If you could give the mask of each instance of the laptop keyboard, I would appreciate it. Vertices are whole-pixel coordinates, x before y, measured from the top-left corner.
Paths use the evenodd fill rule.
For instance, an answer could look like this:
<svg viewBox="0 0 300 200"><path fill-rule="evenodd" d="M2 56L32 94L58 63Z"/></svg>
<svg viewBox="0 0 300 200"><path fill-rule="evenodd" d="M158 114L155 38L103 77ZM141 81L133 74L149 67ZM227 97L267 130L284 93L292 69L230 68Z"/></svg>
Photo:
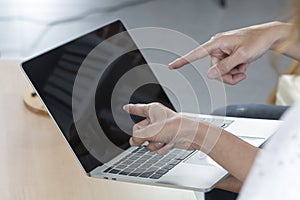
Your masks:
<svg viewBox="0 0 300 200"><path fill-rule="evenodd" d="M136 177L144 178L157 179L161 178L165 174L190 155L194 151L190 151L179 149L171 149L168 153L164 155L160 155L154 152L149 151L145 146L140 146L124 157L112 165L112 166L105 169L105 173ZM219 127L224 129L230 125L234 120L227 120L211 118L198 118L201 120Z"/></svg>
<svg viewBox="0 0 300 200"><path fill-rule="evenodd" d="M113 164L113 166L108 168L103 172L108 173L129 176L145 178L158 179L166 173L191 154L194 151L190 151L178 149L173 149L164 155L160 155L154 152L149 151L146 147L142 146L135 149L129 154L117 162Z"/></svg>

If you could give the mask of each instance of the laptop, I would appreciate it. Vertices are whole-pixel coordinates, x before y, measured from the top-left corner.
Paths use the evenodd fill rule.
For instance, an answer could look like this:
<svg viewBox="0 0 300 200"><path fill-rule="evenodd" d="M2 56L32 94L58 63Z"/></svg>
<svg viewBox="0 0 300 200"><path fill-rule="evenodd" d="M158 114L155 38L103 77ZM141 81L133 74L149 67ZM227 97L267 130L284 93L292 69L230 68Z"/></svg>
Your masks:
<svg viewBox="0 0 300 200"><path fill-rule="evenodd" d="M131 136L132 125L144 118L130 115L122 109L123 105L130 103L141 103L160 102L171 109L175 110L173 105L165 91L157 79L123 24L120 20L116 20L59 46L24 61L20 66L43 103L87 175L95 178L106 179L191 190L205 192L210 190L229 173L210 158L199 151L189 151L175 148L165 155L160 155L150 151L144 146L132 147L128 144ZM280 124L280 121L235 118L204 115L194 115L186 113L187 116L194 117L223 128L237 135L254 145L259 146L276 131Z"/></svg>

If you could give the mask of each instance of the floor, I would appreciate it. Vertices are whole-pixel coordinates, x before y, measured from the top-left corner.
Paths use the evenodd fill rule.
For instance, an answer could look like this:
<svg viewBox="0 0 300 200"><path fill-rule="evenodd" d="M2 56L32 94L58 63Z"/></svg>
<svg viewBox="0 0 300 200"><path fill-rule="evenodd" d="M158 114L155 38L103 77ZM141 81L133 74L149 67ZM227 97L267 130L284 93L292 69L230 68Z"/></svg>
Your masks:
<svg viewBox="0 0 300 200"><path fill-rule="evenodd" d="M175 30L185 34L189 36L200 43L204 42L210 38L214 34L219 32L274 20L279 20L283 18L287 4L282 0L227 0L228 3L226 8L221 8L217 0L96 0L87 0L83 1L77 0L45 0L41 1L35 0L1 0L0 3L0 54L2 59L9 58L19 58L23 59L31 56L50 48L110 21L116 18L122 19L128 28L149 27L162 27ZM267 97L274 85L277 79L277 75L269 62L269 54L252 64L247 73L249 78L236 86L226 86L226 104L243 103L265 103ZM198 84L197 77L190 75L191 82L197 89L197 96L201 98L200 105L200 113L209 113L216 107L212 105L210 93L203 84ZM195 112L195 108L188 100L182 103L186 105L182 111ZM283 71L290 60L282 58L279 63ZM170 61L168 57L157 59L164 64ZM184 73L189 74L193 74L192 70L186 68ZM182 95L187 99L189 96L182 91ZM150 63L152 61L149 55ZM157 52L153 54L157 56Z"/></svg>

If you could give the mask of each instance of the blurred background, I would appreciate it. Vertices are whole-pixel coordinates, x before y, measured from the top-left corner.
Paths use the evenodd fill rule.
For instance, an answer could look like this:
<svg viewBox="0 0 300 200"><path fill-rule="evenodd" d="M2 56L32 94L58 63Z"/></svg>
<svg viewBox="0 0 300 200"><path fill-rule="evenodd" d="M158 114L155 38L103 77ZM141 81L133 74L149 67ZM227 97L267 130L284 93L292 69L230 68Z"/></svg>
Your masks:
<svg viewBox="0 0 300 200"><path fill-rule="evenodd" d="M271 21L283 19L288 3L283 0L225 0L226 6L222 5L220 0L83 0L0 0L0 51L1 59L24 59L40 53L50 48L61 44L117 18L121 19L125 24L128 29L140 27L163 27L179 31L191 37L200 43L207 41L212 36L216 33L247 26ZM236 86L226 86L227 104L246 103L265 103L268 96L277 81L278 76L272 67L269 60L270 53L269 53L251 65L247 72L248 78ZM207 106L209 102L209 98L201 102L201 113L208 113L212 110ZM278 64L282 71L287 68L290 61L285 58L280 58ZM193 84L203 90L203 100L207 97L205 89L201 84L197 85L197 77L191 77ZM158 60L163 64L171 62L170 58L163 57ZM193 107L188 107L183 111L193 112ZM187 66L186 73L189 73ZM152 61L149 55L150 63Z"/></svg>

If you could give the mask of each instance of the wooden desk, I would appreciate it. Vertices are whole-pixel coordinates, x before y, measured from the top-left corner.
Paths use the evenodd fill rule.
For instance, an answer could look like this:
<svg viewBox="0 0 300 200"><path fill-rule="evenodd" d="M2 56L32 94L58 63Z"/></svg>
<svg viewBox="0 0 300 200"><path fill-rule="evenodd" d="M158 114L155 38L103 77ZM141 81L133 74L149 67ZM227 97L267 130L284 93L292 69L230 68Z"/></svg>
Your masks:
<svg viewBox="0 0 300 200"><path fill-rule="evenodd" d="M124 183L114 181L100 180L87 177L52 121L49 117L37 115L27 110L23 103L23 95L28 84L21 72L18 61L2 61L0 63L0 86L1 90L0 99L0 178L0 200L17 200L21 199L38 200L78 200L100 199L103 200L120 199L124 200L128 199L132 200L137 199L149 200L158 199L186 200L195 199L193 192L189 191L171 189L134 184Z"/></svg>

